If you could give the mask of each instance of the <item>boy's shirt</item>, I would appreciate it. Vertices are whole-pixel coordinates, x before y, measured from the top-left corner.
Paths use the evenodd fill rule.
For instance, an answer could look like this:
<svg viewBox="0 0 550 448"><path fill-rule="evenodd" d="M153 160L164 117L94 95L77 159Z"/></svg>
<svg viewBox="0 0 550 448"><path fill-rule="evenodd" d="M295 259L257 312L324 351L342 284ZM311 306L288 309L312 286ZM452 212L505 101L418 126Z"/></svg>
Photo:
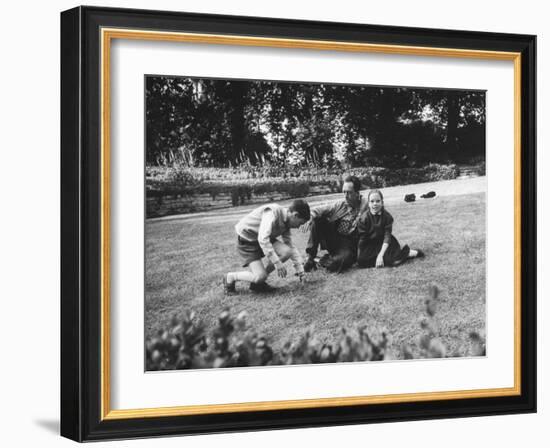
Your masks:
<svg viewBox="0 0 550 448"><path fill-rule="evenodd" d="M235 227L236 233L242 238L248 241L257 241L268 260L277 267L281 267L282 263L275 251L272 244L273 240L280 236L285 244L290 247L292 253L291 258L294 268L297 273L303 272L303 261L298 251L293 245L289 223L288 209L276 204L270 204L258 208L254 210L240 220Z"/></svg>

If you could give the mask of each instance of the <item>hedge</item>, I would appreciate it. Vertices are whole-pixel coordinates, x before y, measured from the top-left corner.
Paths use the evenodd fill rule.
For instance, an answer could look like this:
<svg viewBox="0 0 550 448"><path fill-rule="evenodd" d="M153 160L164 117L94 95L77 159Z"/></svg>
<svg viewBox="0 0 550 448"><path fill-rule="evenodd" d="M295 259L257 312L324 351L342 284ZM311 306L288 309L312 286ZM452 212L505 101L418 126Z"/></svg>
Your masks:
<svg viewBox="0 0 550 448"><path fill-rule="evenodd" d="M178 170L168 169L166 176L146 177L147 197L178 196L190 196L207 193L214 199L221 193L231 193L233 205L237 205L253 195L259 195L277 192L286 194L290 197L308 197L311 188L317 186L328 186L332 192L340 191L343 176L344 172L333 173L329 170L308 170L304 176L282 177L254 177L244 180L239 177L233 179L229 176L232 169L215 169L218 171L227 170L228 177L218 180L204 180L198 176L200 169L190 169L182 168ZM412 168L392 169L379 167L355 168L345 173L357 176L361 181L364 188L382 188L391 186L454 179L460 174L457 165L447 165L431 164L421 168Z"/></svg>
<svg viewBox="0 0 550 448"><path fill-rule="evenodd" d="M210 333L193 312L184 312L182 317L173 316L169 323L153 337L146 338L146 370L168 370L298 364L308 364L365 361L378 361L390 358L387 349L390 335L383 333L376 335L371 334L364 325L351 332L343 328L338 338L329 343L318 343L313 331L306 331L297 341L288 341L278 353L272 348L268 339L247 326L247 311L241 311L236 317L232 316L229 309L224 309L219 316L215 327ZM439 289L432 286L429 290L429 297L425 302L417 340L419 358L438 358L451 356L441 339L435 317L438 303ZM461 356L481 356L485 354L485 338L473 331L469 336L472 343L472 352ZM413 349L409 346L402 346L398 358L409 359L413 358Z"/></svg>

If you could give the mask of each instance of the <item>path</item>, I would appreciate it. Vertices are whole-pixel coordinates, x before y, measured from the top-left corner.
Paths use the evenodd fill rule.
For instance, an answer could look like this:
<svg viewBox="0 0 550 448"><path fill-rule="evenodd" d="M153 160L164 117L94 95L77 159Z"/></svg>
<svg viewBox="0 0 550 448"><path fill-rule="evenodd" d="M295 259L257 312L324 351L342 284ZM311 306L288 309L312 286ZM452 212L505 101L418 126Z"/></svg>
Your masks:
<svg viewBox="0 0 550 448"><path fill-rule="evenodd" d="M446 196L467 194L485 192L487 187L486 176L480 176L478 177L466 178L397 186L383 188L384 200L386 204L394 204L403 201L404 195L412 193L416 194L417 200L421 200L420 195L431 191L435 191L437 196ZM188 222L201 222L205 223L228 222L235 222L247 213L261 205L257 204L253 206L246 205L219 210L197 213L174 215L164 217L147 219L147 222L163 221L170 220L177 220L183 223ZM317 206L342 198L341 192L332 194L315 196L306 198L310 206ZM292 198L281 202L282 205L288 205L292 202ZM369 190L363 190L361 194L366 194Z"/></svg>

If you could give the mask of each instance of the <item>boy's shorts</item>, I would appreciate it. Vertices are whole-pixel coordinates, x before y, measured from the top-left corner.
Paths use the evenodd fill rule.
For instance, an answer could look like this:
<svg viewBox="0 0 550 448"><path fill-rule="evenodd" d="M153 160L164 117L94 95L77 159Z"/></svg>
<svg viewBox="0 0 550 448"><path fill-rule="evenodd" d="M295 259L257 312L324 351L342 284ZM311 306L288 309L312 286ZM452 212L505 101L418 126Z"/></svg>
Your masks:
<svg viewBox="0 0 550 448"><path fill-rule="evenodd" d="M257 260L261 260L265 255L259 244L257 240L255 241L249 241L239 236L238 235L237 242L237 250L239 254L244 260L243 267L247 266L252 262ZM274 238L270 240L272 243L276 241Z"/></svg>

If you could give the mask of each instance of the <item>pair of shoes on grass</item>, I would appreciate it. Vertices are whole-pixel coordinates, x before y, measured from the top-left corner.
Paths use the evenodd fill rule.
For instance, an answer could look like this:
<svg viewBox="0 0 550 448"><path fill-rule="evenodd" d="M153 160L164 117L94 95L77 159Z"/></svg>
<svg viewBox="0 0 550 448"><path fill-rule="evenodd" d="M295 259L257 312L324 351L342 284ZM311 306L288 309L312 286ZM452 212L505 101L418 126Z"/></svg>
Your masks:
<svg viewBox="0 0 550 448"><path fill-rule="evenodd" d="M260 283L251 283L249 288L251 291L258 292L266 293L275 291L277 289L264 282ZM222 283L225 295L232 295L236 293L235 282L228 282L227 275L223 275Z"/></svg>

